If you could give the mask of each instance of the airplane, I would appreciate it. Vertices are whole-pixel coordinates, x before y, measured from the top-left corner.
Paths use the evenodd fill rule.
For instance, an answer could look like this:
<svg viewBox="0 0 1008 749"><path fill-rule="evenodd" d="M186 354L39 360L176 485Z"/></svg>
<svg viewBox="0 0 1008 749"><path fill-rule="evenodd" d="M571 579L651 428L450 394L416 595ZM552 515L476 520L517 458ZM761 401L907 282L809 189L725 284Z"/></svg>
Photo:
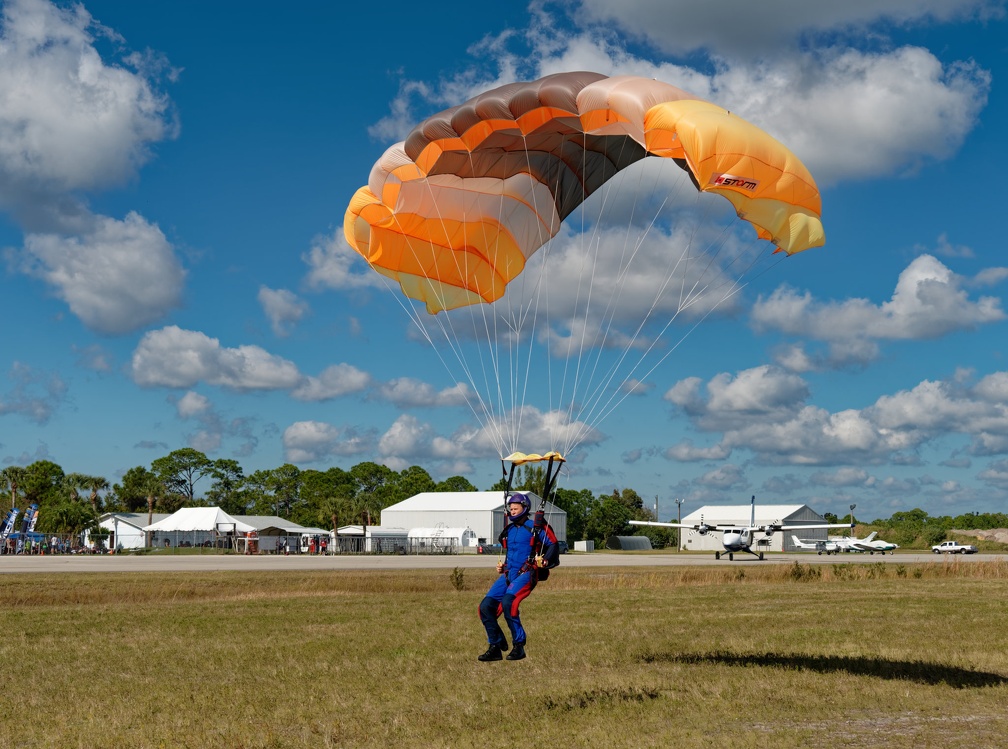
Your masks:
<svg viewBox="0 0 1008 749"><path fill-rule="evenodd" d="M865 543L869 548L865 549L871 554L878 552L884 555L888 551L892 555L895 549L899 548L898 544L882 541L884 540L876 539Z"/></svg>
<svg viewBox="0 0 1008 749"><path fill-rule="evenodd" d="M669 523L631 520L629 524L662 527L689 528L703 536L710 532L722 532L722 543L730 561L734 560L734 553L744 552L757 556L759 560L764 560L764 551L755 552L750 549L758 534L762 533L768 540L776 531L839 528L853 528L853 524L844 524L784 525L779 523L755 525L755 494L751 499L751 518L749 526L740 526L733 523L721 523L707 524L703 520L698 524ZM720 560L722 552L715 552L715 558Z"/></svg>
<svg viewBox="0 0 1008 749"><path fill-rule="evenodd" d="M863 539L859 539L855 537L833 537L828 540L838 545L838 551L848 552L867 552L870 554L879 553L884 554L888 551L891 555L895 549L900 547L897 544L886 542L880 539L876 540L877 531L871 533Z"/></svg>
<svg viewBox="0 0 1008 749"><path fill-rule="evenodd" d="M796 535L792 535L792 541L798 549L807 550L815 550L820 556L824 553L828 555L841 552L841 544L835 540L816 540L802 541Z"/></svg>

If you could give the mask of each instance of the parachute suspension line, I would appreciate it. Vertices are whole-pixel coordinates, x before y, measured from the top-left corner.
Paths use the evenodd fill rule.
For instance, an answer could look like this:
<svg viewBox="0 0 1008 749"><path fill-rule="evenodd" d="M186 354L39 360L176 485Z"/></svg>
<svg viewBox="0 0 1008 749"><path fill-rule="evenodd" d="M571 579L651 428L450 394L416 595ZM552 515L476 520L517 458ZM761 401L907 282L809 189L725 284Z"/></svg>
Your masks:
<svg viewBox="0 0 1008 749"><path fill-rule="evenodd" d="M573 443L568 443L567 450L584 438L587 430L608 416L608 414L633 391L623 387L637 371L643 367L655 346L661 340L679 313L699 300L708 289L710 282L701 286L701 281L722 249L730 229L724 226L720 237L710 243L707 249L698 256L708 255L708 261L700 278L693 285L683 304L682 297L676 311L666 323L660 334L652 341L627 374L623 376L618 388L607 391L640 334L644 325L652 315L675 273L673 268L666 276L666 280L656 294L650 308L624 349L623 353L600 383L580 413L587 411L576 434ZM687 330L676 344L641 376L645 378L654 372L692 331L727 299L734 295L740 288L739 280L735 280L728 291L701 319ZM698 227L704 223L699 220L693 227L685 249L676 260L674 252L670 257L669 267L684 265L683 285L685 289L686 279L685 268L688 264ZM669 198L666 196L636 248L635 253L658 218ZM629 270L629 263L620 272L625 275ZM610 392L609 398L603 403L606 392ZM697 192L696 201L701 200L701 194ZM725 269L736 263L734 258ZM619 283L619 293L623 288L623 283ZM621 389L624 394L616 400Z"/></svg>
<svg viewBox="0 0 1008 749"><path fill-rule="evenodd" d="M625 277L626 255L633 214L636 210L636 192L633 208L624 238L623 249L617 266L618 270L606 308L599 323L597 332L591 323L595 288L602 246L601 226L609 201L609 197L616 189L613 183L617 181L621 184L626 180L626 170L620 170L614 179L607 180L599 197L600 204L590 240L582 243L582 271L579 275L578 295L574 311L575 315L580 306L582 285L586 278L585 270L591 254L591 273L587 276L588 284L571 396L569 400L561 396L561 403L566 403L566 417L570 426L577 422L576 409L580 415L579 394L584 380L586 390L590 389L599 365L615 312L614 304L621 292L620 278ZM570 452L575 431L569 428L566 432L563 448L565 454ZM572 351L564 352L564 367L563 386L565 391ZM583 226L587 215L586 202L589 197L583 188L582 205L582 218ZM590 350L588 338L590 331L594 331ZM586 357L586 350L596 352ZM572 325L572 338L577 333Z"/></svg>
<svg viewBox="0 0 1008 749"><path fill-rule="evenodd" d="M483 371L487 397L487 401L491 403L496 392L497 411L490 414L489 419L493 425L497 436L497 445L500 455L507 455L508 440L502 431L506 412L505 402L499 375L501 362L499 322L493 303L488 305L479 305L483 321L483 329L487 342L487 351L493 383L488 380L487 363L483 357L482 347L476 346ZM498 204L498 224L503 225L502 219L505 197L504 185L502 182ZM467 150L471 174L476 173L471 150ZM479 334L474 323L474 338L478 340ZM488 321L488 308L490 320Z"/></svg>
<svg viewBox="0 0 1008 749"><path fill-rule="evenodd" d="M583 207L588 196L586 181L581 180L582 194L580 204L581 230L579 234L580 240L580 264L577 276L578 281L574 303L571 313L569 334L572 342L577 333L576 325L586 267L589 261L589 253L588 248L592 246L597 235L597 224L593 228L592 239L585 242L585 232L586 212ZM568 425L573 411L573 406L576 401L580 369L581 355L584 349L584 337L587 324L587 307L590 306L591 284L589 282L588 295L586 302L585 322L580 333L579 350L571 387L571 393L569 401L566 396L568 378L571 364L571 353L569 345L563 350L564 364L560 390L558 394L558 407L563 408L565 403L570 403L566 408ZM582 132L580 145L582 174L587 172L587 134ZM547 358L552 359L551 351L547 351ZM591 261L597 263L597 254ZM591 275L594 277L594 267Z"/></svg>
<svg viewBox="0 0 1008 749"><path fill-rule="evenodd" d="M483 413L482 417L467 395L466 402L480 426L488 432L495 427L492 411L484 399L462 350L462 345L454 329L450 324L446 326L445 321L440 315L424 316L410 304L405 303L397 294L392 294L433 349L448 373L452 376L453 370L445 360L439 347L434 341L423 320L432 318L439 328L444 339L453 353L473 392ZM425 180L433 205L437 208L438 202L434 197L429 181ZM438 211L443 230L445 221ZM415 250L413 250L414 258L418 260ZM461 270L456 259L456 268ZM451 311L446 311L446 317ZM390 286L387 280L385 285ZM399 219L396 215L397 224Z"/></svg>
<svg viewBox="0 0 1008 749"><path fill-rule="evenodd" d="M522 342L521 334L528 329L528 339L520 401L512 411L515 426L513 447L517 449L520 436L522 422L525 416L525 406L531 374L536 325L538 321L539 305L544 285L544 281L548 283L546 256L548 250L545 246L549 242L544 242L540 247L545 250L540 266L540 276L536 283L534 301L530 300L528 308L523 311L521 320L517 322L515 333L515 345L516 355L520 363ZM526 135L522 132L522 142L528 175L533 173ZM539 216L539 208L535 190L532 194L534 212ZM531 314L531 329L525 327ZM514 384L517 388L517 376Z"/></svg>
<svg viewBox="0 0 1008 749"><path fill-rule="evenodd" d="M727 223L725 223L719 236L716 240L708 244L708 248L718 246L718 251L710 254L707 265L694 283L689 293L693 294L718 255L726 242L729 232ZM712 201L707 201L701 219L694 222L687 247L688 252L692 250L700 225L706 225ZM684 304L683 300L685 288L688 278L688 267L691 256L687 255L687 263L683 275L683 281L680 291L679 310L683 309L691 303ZM702 193L697 194L698 205L702 199ZM707 250L702 250L700 256L708 254ZM694 301L700 296L693 296Z"/></svg>
<svg viewBox="0 0 1008 749"><path fill-rule="evenodd" d="M517 374L524 345L522 335L528 335L520 402L511 410L514 421L515 450L520 436L522 422L526 415L524 406L527 396L532 374L535 339L539 324L540 306L544 307L545 324L548 331L550 325L549 288L550 255L553 235L544 236L541 223L538 230L540 239L538 257L531 262L538 262L539 269L529 301L520 319L512 319L516 365L512 370L515 385L518 379ZM552 363L547 351L545 366L547 373L545 384L548 400L548 413L553 410L552 373ZM555 160L556 180L552 194L559 194L562 179L563 161L559 158ZM528 175L533 173L527 139L523 133L522 137ZM537 192L532 191L532 206L535 213L540 216ZM522 297L525 298L526 282L533 274L522 273ZM555 442L555 435L550 435L551 448ZM551 211L559 210L557 206L551 206Z"/></svg>
<svg viewBox="0 0 1008 749"><path fill-rule="evenodd" d="M442 355L440 349L435 343L424 324L420 315L409 302L403 300L400 295L394 287L393 281L384 274L375 270L392 297L394 298L421 335L428 343L448 373L452 375L452 369ZM484 420L467 395L466 403L478 422L485 428ZM464 360L459 351L454 351L461 364L466 369ZM442 326L442 333L448 338L447 334ZM369 262L369 266L374 270L374 266Z"/></svg>
<svg viewBox="0 0 1008 749"><path fill-rule="evenodd" d="M641 377L646 378L661 366L664 362L685 340L696 329L727 300L734 296L747 286L749 282L743 283L741 279L763 258L768 256L772 257L773 252L762 251L757 253L749 253L756 255L753 259L737 278L731 283L728 291L716 302L697 320L682 335ZM587 428L607 418L631 393L627 390L616 400L617 391L613 391L600 414L583 428ZM673 321L674 317L668 321L656 340L661 338ZM757 238L753 238L750 248L756 244L766 244ZM766 272L769 268L764 268L750 281ZM772 267L783 261L783 257L770 266ZM641 359L641 364L650 350L651 346Z"/></svg>
<svg viewBox="0 0 1008 749"><path fill-rule="evenodd" d="M614 303L621 298L629 272L629 267L639 248L642 237L633 250L630 260L625 264L621 264L614 286L615 290L601 323L603 329L601 340L596 343L592 369L586 384L586 397L582 406L578 410L577 419L582 424L577 433L567 445L568 452L583 438L586 431L593 426L593 416L605 392L611 385L627 356L634 346L651 312L655 306L653 302L646 316L641 320L632 336L627 340L619 357L597 381L598 368L601 363L602 352L606 346L605 342L611 337L616 307ZM627 382L628 375L623 378L623 382ZM659 288L658 297L662 293ZM624 246L624 258L626 250Z"/></svg>
<svg viewBox="0 0 1008 749"><path fill-rule="evenodd" d="M612 295L601 320L602 338L595 348L594 366L588 380L590 394L578 415L587 414L578 431L572 438L579 441L583 438L585 431L593 425L593 418L606 392L616 377L622 365L663 295L672 276L670 270L676 257L671 253L663 284L657 290L647 313L625 345L621 356L608 369L607 373L594 385L605 343L611 336L615 313L629 277L630 270L641 248L670 199L678 193L685 183L685 179L680 179L672 193L666 194L636 241L628 259L627 248L630 244L630 230L632 219L624 238L624 246ZM640 190L634 191L633 213L636 213ZM643 169L638 174L638 188L643 181ZM651 193L656 192L659 179L657 174ZM634 370L624 376L621 385L626 383ZM568 442L566 449L570 450L576 442ZM604 210L604 204L599 211L600 221ZM649 348L640 359L647 356ZM612 188L607 182L607 190Z"/></svg>
<svg viewBox="0 0 1008 749"><path fill-rule="evenodd" d="M631 245L630 232L638 205L638 197L643 194L639 188L643 182L644 169L638 171L638 189L633 191L634 198L631 215L624 237L624 244L612 292L600 321L601 340L596 343L592 369L587 381L586 390L592 392L578 414L578 418L587 410L589 415L594 412L606 389L614 379L623 360L635 343L643 327L664 292L667 281L658 290L647 314L627 343L622 357L612 365L598 384L593 386L606 342L611 337L613 322L628 279L630 270L644 242L671 197L667 194L655 211L643 232L635 243L628 259L627 248ZM657 174L649 194L656 194L658 178ZM683 179L678 181L674 195L686 183ZM582 426L578 431L578 440L590 424ZM605 209L605 203L599 207L599 224ZM574 443L568 441L565 449L570 450ZM606 191L616 188L607 182ZM622 381L627 382L628 374ZM625 172L621 172L620 177L624 176ZM670 278L667 272L665 278Z"/></svg>

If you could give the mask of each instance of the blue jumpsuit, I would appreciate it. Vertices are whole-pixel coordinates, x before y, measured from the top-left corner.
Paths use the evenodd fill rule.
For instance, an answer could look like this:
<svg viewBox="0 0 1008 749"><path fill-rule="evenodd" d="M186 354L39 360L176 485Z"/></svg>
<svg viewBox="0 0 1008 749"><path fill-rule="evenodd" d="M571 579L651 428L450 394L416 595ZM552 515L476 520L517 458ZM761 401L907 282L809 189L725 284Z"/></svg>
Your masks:
<svg viewBox="0 0 1008 749"><path fill-rule="evenodd" d="M532 536L534 529L532 520L526 515L520 525L510 523L502 542L506 553L504 571L491 587L479 607L480 618L486 630L489 644L507 649L505 635L497 622L502 612L511 632L513 644L525 645L526 633L520 621L519 605L533 590L539 579L539 571L534 568L524 569L528 561ZM548 559L557 540L549 528L545 528L538 531L542 546L541 554Z"/></svg>

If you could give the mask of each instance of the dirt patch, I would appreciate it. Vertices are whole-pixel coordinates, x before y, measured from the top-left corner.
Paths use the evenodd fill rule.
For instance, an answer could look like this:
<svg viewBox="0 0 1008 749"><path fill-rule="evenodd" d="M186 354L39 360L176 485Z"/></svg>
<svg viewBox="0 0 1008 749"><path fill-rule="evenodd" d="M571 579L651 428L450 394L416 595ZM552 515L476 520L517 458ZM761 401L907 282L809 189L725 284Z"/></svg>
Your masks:
<svg viewBox="0 0 1008 749"><path fill-rule="evenodd" d="M951 530L950 534L957 534L974 537L982 540L998 542L999 543L1008 544L1008 528L998 528L1000 529L978 530Z"/></svg>

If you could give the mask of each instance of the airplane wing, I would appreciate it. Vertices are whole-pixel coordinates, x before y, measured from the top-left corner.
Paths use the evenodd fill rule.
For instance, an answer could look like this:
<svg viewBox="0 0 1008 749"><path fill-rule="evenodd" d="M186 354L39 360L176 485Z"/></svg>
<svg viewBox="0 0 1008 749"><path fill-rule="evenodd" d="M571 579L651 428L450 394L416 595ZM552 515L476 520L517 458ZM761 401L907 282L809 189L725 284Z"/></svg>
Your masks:
<svg viewBox="0 0 1008 749"><path fill-rule="evenodd" d="M636 520L629 520L629 524L634 525L662 527L685 528L699 530L702 524L688 524L669 522L643 521ZM712 531L716 526L710 524L702 526Z"/></svg>
<svg viewBox="0 0 1008 749"><path fill-rule="evenodd" d="M817 529L846 528L852 529L854 524L818 524L806 525L808 524L798 525L766 524L757 528L762 531L771 530L771 531L790 530Z"/></svg>
<svg viewBox="0 0 1008 749"><path fill-rule="evenodd" d="M725 528L740 527L738 526L719 524L708 524L704 523L694 524L689 524L669 522L630 520L629 524L634 525L677 528L695 530L703 535L709 532L716 531L723 532Z"/></svg>

